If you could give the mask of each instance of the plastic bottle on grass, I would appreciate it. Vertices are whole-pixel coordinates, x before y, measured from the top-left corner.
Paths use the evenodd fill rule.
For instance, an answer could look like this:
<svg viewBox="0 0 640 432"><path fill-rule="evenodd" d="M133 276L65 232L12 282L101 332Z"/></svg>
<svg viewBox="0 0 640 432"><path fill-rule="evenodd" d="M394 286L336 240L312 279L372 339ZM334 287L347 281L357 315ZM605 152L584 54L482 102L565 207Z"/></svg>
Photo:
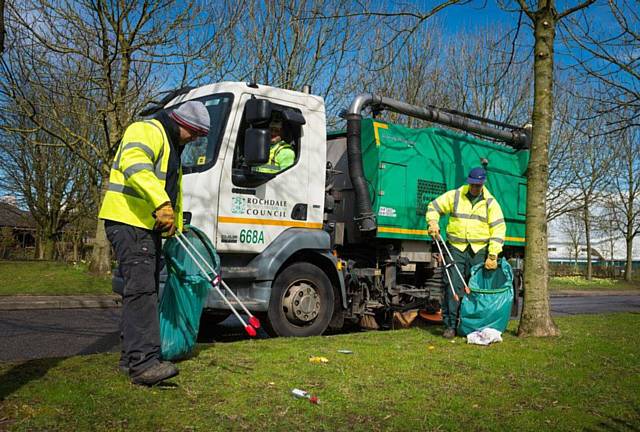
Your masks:
<svg viewBox="0 0 640 432"><path fill-rule="evenodd" d="M291 392L294 397L299 398L304 398L308 399L310 403L315 404L319 404L319 401L317 397L318 396L312 395L306 391L300 389L294 388Z"/></svg>

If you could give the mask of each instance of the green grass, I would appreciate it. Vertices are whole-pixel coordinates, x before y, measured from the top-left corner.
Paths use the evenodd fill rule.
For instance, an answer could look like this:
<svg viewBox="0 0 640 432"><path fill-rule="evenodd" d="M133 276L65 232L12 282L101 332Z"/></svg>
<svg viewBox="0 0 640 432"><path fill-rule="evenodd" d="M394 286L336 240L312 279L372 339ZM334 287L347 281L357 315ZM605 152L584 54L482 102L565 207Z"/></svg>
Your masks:
<svg viewBox="0 0 640 432"><path fill-rule="evenodd" d="M403 431L454 430L482 431L489 430L622 430L640 425L640 349L637 336L640 314L588 315L557 319L563 336L549 339L521 339L513 336L514 322L503 343L488 347L468 346L459 337L454 344L438 336L440 330L434 327L297 339L272 339L199 346L195 357L180 363L181 374L164 387L146 388L135 387L116 371L117 354L108 354L33 361L19 364L0 364L0 427L18 431L35 430L235 431L399 430ZM320 398L320 406L290 396L291 389L295 387L311 391ZM326 364L311 364L309 356L325 356L331 361ZM352 349L353 355L338 354L336 349Z"/></svg>
<svg viewBox="0 0 640 432"><path fill-rule="evenodd" d="M563 277L552 277L550 281L550 288L552 291L569 290L592 291L627 291L640 290L640 280L633 280L629 282L623 280L602 278L594 278L590 281L580 276L565 276Z"/></svg>
<svg viewBox="0 0 640 432"><path fill-rule="evenodd" d="M84 265L72 265L56 262L26 261L0 261L0 295L58 295L81 294L109 294L111 290L111 282L109 277L97 277L89 275Z"/></svg>

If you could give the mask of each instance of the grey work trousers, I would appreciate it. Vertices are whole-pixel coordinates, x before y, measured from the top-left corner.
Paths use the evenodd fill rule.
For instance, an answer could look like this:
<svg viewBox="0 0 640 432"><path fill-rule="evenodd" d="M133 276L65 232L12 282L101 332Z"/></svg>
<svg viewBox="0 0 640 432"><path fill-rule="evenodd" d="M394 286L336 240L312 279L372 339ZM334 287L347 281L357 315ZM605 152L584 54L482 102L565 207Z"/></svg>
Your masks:
<svg viewBox="0 0 640 432"><path fill-rule="evenodd" d="M124 280L123 304L120 329L122 333L122 355L120 366L128 367L130 376L134 377L160 361L160 335L158 309L158 288L161 253L161 234L152 231L116 222L105 221L106 234L114 249L120 272Z"/></svg>

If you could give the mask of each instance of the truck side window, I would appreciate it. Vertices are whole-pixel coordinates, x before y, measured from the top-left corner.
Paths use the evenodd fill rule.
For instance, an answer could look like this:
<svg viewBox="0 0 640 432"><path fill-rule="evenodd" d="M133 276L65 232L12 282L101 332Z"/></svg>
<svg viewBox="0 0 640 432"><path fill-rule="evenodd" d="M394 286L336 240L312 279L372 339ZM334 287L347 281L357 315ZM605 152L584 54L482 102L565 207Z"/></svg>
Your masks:
<svg viewBox="0 0 640 432"><path fill-rule="evenodd" d="M244 149L244 132L249 126L243 117L238 135L237 141L234 152L233 167L234 170L242 170L246 175L257 174L269 174L271 177L276 176L292 167L298 162L300 154L300 141L302 130L301 125L291 123L286 121L287 116L283 113L288 110L295 111L300 116L300 110L297 109L274 104L269 125L271 140L269 159L265 165L250 167L245 164L243 159Z"/></svg>
<svg viewBox="0 0 640 432"><path fill-rule="evenodd" d="M184 149L181 155L183 173L200 172L207 170L214 165L217 159L228 118L233 99L232 94L216 94L197 99L196 100L203 102L209 113L210 119L210 130L208 136L199 138L188 144Z"/></svg>

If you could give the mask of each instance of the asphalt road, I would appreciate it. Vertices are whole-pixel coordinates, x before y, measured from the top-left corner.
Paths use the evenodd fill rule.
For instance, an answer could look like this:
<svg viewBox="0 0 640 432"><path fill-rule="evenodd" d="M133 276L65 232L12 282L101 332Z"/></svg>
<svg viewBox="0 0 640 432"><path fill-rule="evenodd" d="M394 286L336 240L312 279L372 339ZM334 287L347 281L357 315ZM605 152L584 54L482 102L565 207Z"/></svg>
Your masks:
<svg viewBox="0 0 640 432"><path fill-rule="evenodd" d="M74 309L3 311L0 315L0 361L15 361L40 358L62 357L115 351L119 350L119 338L118 321L121 309L115 308L107 309ZM551 301L553 315L560 316L589 313L622 312L640 312L640 295L623 296L555 297ZM238 340L245 338L244 331L230 319L221 324L202 333L200 340L204 342Z"/></svg>
<svg viewBox="0 0 640 432"><path fill-rule="evenodd" d="M611 312L640 312L640 295L617 295L615 296L596 296L574 297L552 297L551 302L553 316L563 316L579 314L587 314Z"/></svg>

